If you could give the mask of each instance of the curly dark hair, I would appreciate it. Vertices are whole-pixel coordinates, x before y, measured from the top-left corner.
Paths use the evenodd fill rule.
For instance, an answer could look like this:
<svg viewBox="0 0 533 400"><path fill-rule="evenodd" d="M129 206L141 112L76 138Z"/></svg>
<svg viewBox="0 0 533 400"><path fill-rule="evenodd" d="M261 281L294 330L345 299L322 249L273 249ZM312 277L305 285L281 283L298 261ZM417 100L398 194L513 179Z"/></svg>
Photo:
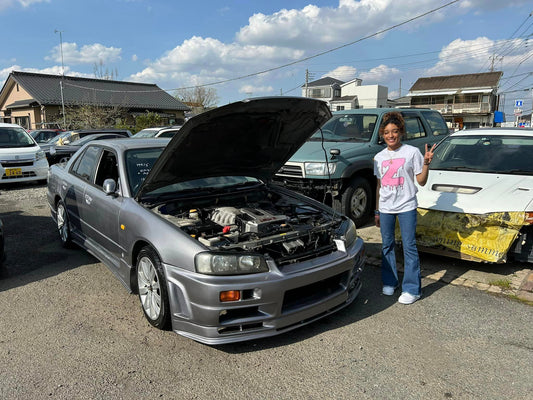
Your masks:
<svg viewBox="0 0 533 400"><path fill-rule="evenodd" d="M383 115L382 121L379 128L379 136L383 138L383 133L384 129L387 125L392 123L397 126L401 133L402 137L405 136L405 124L404 119L401 113L393 111L394 112L389 112Z"/></svg>

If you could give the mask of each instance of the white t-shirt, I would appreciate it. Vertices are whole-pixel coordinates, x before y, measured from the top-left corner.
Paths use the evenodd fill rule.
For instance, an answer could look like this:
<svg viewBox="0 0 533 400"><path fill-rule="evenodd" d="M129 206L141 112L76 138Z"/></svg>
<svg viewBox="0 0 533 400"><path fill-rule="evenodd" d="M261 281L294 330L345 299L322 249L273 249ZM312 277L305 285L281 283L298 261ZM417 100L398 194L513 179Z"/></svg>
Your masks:
<svg viewBox="0 0 533 400"><path fill-rule="evenodd" d="M416 175L422 173L424 158L418 148L403 143L399 148L393 151L386 148L374 156L374 173L381 182L379 194L379 211L386 213L397 213L409 211L417 208L417 202L416 198L417 188L415 184Z"/></svg>

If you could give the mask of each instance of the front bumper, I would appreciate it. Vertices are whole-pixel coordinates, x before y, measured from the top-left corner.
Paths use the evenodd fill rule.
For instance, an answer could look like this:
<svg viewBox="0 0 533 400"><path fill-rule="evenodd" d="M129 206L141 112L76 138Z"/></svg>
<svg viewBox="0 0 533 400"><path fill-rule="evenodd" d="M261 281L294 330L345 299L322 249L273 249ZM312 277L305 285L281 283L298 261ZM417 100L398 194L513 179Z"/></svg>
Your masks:
<svg viewBox="0 0 533 400"><path fill-rule="evenodd" d="M24 182L31 181L46 180L48 172L49 165L46 159L40 159L42 160L28 162L20 165L14 164L10 164L9 167L4 164L0 170L0 183L7 183ZM6 170L14 168L20 169L20 174L14 175L8 175Z"/></svg>
<svg viewBox="0 0 533 400"><path fill-rule="evenodd" d="M273 336L307 324L331 314L351 304L359 292L362 285L360 280L365 261L364 241L360 238L345 252L337 251L331 254L308 261L305 268L295 268L296 264L280 270L272 265L270 273L228 277L216 277L184 272L177 268L165 265L169 289L169 299L172 316L172 328L177 333L203 343L212 345L236 342ZM242 293L241 300L233 302L219 302L220 291L238 290Z"/></svg>

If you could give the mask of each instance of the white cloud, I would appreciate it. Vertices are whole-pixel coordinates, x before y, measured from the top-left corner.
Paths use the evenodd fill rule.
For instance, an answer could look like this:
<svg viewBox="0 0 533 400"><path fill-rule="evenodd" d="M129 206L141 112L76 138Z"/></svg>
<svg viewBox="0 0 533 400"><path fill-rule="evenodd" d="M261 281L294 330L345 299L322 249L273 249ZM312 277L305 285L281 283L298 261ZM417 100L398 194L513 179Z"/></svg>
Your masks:
<svg viewBox="0 0 533 400"><path fill-rule="evenodd" d="M382 84L382 82L389 81L396 78L400 73L399 69L389 67L383 64L364 72L359 73L358 77L362 79L364 84Z"/></svg>
<svg viewBox="0 0 533 400"><path fill-rule="evenodd" d="M17 3L21 5L22 7L27 8L34 4L39 3L48 3L51 1L49 0L0 0L0 11L9 8L13 6Z"/></svg>
<svg viewBox="0 0 533 400"><path fill-rule="evenodd" d="M50 67L41 69L33 68L23 68L18 65L13 65L11 66L0 70L0 81L5 81L11 72L14 71L30 72L37 73L55 75L62 75L62 69L60 65ZM94 78L94 75L92 75L71 71L67 65L65 68L65 75L90 78Z"/></svg>
<svg viewBox="0 0 533 400"><path fill-rule="evenodd" d="M468 40L456 39L443 48L439 55L439 61L431 68L425 71L425 76L435 76L465 73L484 72L488 71L491 67L495 70L501 70L505 68L511 69L519 66L530 69L533 65L533 50L527 44L527 40L519 39L514 39L510 41L493 41L483 36L473 40Z"/></svg>
<svg viewBox="0 0 533 400"><path fill-rule="evenodd" d="M101 60L104 64L117 61L121 59L121 55L122 49L113 47L105 47L104 45L97 43L89 45L85 45L78 49L78 44L65 42L62 45L64 64L90 64L99 63ZM61 62L61 46L57 45L51 52L51 56L45 57L46 60L51 60L55 62Z"/></svg>
<svg viewBox="0 0 533 400"><path fill-rule="evenodd" d="M203 38L195 36L185 41L150 64L142 71L129 77L135 81L153 82L163 80L179 81L185 78L192 85L203 84L207 82L222 80L238 75L242 76L246 74L268 69L271 65L278 65L289 60L296 60L303 56L303 51L280 48L273 46L242 45L235 43L227 44L212 38Z"/></svg>
<svg viewBox="0 0 533 400"><path fill-rule="evenodd" d="M351 66L340 66L335 69L323 75L322 77L331 77L340 80L344 82L347 82L358 77L356 68Z"/></svg>
<svg viewBox="0 0 533 400"><path fill-rule="evenodd" d="M135 53L133 56L132 54L131 60L135 62L138 60L138 57Z"/></svg>

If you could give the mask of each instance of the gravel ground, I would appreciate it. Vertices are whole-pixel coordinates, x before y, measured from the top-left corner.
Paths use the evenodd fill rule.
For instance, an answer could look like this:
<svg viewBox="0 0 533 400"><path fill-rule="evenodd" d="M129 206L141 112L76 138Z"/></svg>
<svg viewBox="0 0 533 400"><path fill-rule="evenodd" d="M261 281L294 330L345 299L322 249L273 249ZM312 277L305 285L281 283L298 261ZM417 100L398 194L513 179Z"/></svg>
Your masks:
<svg viewBox="0 0 533 400"><path fill-rule="evenodd" d="M42 185L0 187L0 217L5 222L7 258L4 274L0 279L0 399L115 399L136 398L231 399L235 398L260 399L530 399L533 391L533 330L533 307L474 289L423 279L424 297L409 307L398 304L395 298L381 295L379 269L368 265L363 274L363 288L358 299L348 308L316 323L272 338L224 346L206 346L167 331L160 331L150 326L143 316L137 296L129 294L106 267L81 249L62 249L46 203L46 188Z"/></svg>

